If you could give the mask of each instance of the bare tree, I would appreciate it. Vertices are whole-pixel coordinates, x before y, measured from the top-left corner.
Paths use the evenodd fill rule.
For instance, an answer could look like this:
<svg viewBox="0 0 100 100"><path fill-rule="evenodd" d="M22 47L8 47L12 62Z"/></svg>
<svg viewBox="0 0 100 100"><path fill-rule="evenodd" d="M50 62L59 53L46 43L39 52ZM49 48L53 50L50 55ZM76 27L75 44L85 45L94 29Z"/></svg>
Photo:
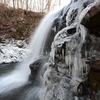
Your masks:
<svg viewBox="0 0 100 100"><path fill-rule="evenodd" d="M61 0L59 0L59 7L61 4Z"/></svg>
<svg viewBox="0 0 100 100"><path fill-rule="evenodd" d="M19 0L16 0L17 4L17 8L19 8Z"/></svg>
<svg viewBox="0 0 100 100"><path fill-rule="evenodd" d="M11 1L13 2L13 8L15 8L15 0Z"/></svg>
<svg viewBox="0 0 100 100"><path fill-rule="evenodd" d="M0 3L3 3L3 0L0 0Z"/></svg>
<svg viewBox="0 0 100 100"><path fill-rule="evenodd" d="M51 10L55 9L55 7L57 7L61 5L61 1L63 0L0 0L0 3L5 3L13 7L14 8L20 8L24 9L29 10L40 12L42 12L46 11L47 12Z"/></svg>
<svg viewBox="0 0 100 100"><path fill-rule="evenodd" d="M26 0L26 9L27 11L29 7L28 6L28 0Z"/></svg>
<svg viewBox="0 0 100 100"><path fill-rule="evenodd" d="M19 3L20 1L20 8L24 9L24 0L20 0Z"/></svg>
<svg viewBox="0 0 100 100"><path fill-rule="evenodd" d="M30 12L33 8L32 0L30 0L29 3L28 10L30 10Z"/></svg>
<svg viewBox="0 0 100 100"><path fill-rule="evenodd" d="M51 5L52 0L48 0L47 3L47 11L50 11Z"/></svg>

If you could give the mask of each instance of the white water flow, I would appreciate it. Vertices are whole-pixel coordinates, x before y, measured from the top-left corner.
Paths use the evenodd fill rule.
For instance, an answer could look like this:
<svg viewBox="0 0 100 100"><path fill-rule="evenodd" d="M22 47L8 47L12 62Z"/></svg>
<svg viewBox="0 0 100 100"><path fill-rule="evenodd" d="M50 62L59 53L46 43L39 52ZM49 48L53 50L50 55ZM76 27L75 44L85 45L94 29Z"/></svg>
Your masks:
<svg viewBox="0 0 100 100"><path fill-rule="evenodd" d="M30 42L29 47L32 51L25 60L24 62L18 65L17 65L16 69L12 72L4 76L0 77L0 93L7 92L13 89L17 88L26 84L28 80L30 72L29 65L29 64L33 62L34 58L36 58L42 54L43 52L44 45L50 29L53 23L53 21L56 16L57 11L55 14L54 12L49 14L42 20L42 21L39 26L38 28L33 35Z"/></svg>

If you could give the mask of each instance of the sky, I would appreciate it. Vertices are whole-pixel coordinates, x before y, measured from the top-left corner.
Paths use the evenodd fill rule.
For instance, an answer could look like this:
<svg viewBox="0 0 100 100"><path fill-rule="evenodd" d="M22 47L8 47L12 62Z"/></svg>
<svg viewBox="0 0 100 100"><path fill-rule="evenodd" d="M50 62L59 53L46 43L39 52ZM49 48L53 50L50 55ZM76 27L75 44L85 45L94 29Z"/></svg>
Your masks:
<svg viewBox="0 0 100 100"><path fill-rule="evenodd" d="M68 5L71 1L72 0L61 0L61 7L65 6L63 5Z"/></svg>
<svg viewBox="0 0 100 100"><path fill-rule="evenodd" d="M55 0L54 1L53 3L53 0L52 0L52 3L51 10L49 11L58 10L65 6L66 5L70 4L71 0L61 0L61 3L59 8L59 4L58 0ZM56 1L56 4L55 2ZM54 7L54 5L55 5L55 6Z"/></svg>

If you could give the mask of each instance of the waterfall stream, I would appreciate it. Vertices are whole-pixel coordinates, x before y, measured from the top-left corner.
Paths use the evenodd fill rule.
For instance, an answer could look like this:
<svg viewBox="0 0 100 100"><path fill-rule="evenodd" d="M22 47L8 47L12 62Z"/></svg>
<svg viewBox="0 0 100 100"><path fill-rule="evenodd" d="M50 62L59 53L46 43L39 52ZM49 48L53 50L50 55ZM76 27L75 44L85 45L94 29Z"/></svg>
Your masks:
<svg viewBox="0 0 100 100"><path fill-rule="evenodd" d="M21 88L22 94L22 96L17 98L16 100L39 100L37 99L43 100L90 100L87 95L87 99L85 97L78 97L79 93L81 96L85 90L86 92L85 86L86 85L84 85L87 80L87 76L89 72L89 68L87 64L86 65L86 60L92 55L91 53L92 47L90 45L94 43L89 43L88 37L92 40L91 35L89 35L89 31L82 22L84 19L89 17L87 13L90 9L95 6L98 7L100 3L99 0L93 1L95 0L89 1L91 0L72 0L72 2L67 6L66 6L58 11L50 13L44 17L40 24L37 28L33 35L29 44L29 47L31 51L29 54L22 63L17 65L14 71L8 73L0 77L0 94L4 94L10 91L12 93L9 95L13 95L12 92L15 91L20 95L18 92ZM33 73L34 75L34 73L38 74L35 79L34 79L30 81L29 79L29 75ZM42 65L36 68L38 69L37 73L33 71L38 65ZM41 56L44 56L48 58L46 58L41 60ZM30 72L29 66L31 64L31 70ZM40 61L45 60L45 62L40 63L42 62ZM23 91L25 87L26 91ZM42 77L40 80L40 76ZM86 46L89 45L90 47ZM43 67L45 68L40 68Z"/></svg>
<svg viewBox="0 0 100 100"><path fill-rule="evenodd" d="M16 69L15 67L14 71L11 72L1 76L0 79L0 94L3 93L10 91L11 91L20 87L21 87L28 83L30 71L29 66L34 60L34 59L39 57L39 56L43 55L43 52L45 51L43 51L45 47L44 48L46 40L46 39L48 36L49 32L51 29L53 25L54 20L59 17L60 12L56 11L55 11L53 12L52 12L46 15L42 20L31 38L31 40L29 44L29 47L31 51L28 56L27 56L21 64L17 64Z"/></svg>

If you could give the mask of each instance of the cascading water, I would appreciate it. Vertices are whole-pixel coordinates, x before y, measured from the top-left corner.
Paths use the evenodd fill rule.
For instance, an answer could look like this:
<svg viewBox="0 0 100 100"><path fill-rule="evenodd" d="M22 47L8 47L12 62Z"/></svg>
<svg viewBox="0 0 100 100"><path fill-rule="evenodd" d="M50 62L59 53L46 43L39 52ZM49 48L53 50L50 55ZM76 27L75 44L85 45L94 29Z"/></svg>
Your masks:
<svg viewBox="0 0 100 100"><path fill-rule="evenodd" d="M89 18L88 14L87 13L91 8L95 6L98 8L100 3L99 0L93 1L95 0L72 0L71 4L69 6L65 7L59 11L55 12L56 13L51 13L45 17L38 28L35 33L32 37L29 47L31 50L31 52L22 64L18 65L16 69L12 72L4 76L0 77L0 93L7 92L16 88L23 86L27 84L30 72L28 65L29 66L32 62L36 62L31 65L31 71L34 75L34 66L43 65L38 62L46 59L41 59L37 61L34 59L40 56L50 56L48 60L47 58L46 61L49 61L49 64L43 64L48 67L44 74L41 70L41 68L37 69L40 70L38 74L41 75L42 72L43 81L42 88L40 85L38 88L32 89L29 88L27 91L24 91L23 95L27 95L25 100L32 100L31 96L30 98L30 93L32 96L32 91L34 96L37 94L40 98L40 100L89 100L88 96L87 95L87 99L83 97L78 97L78 93L82 95L84 89L84 83L87 79L87 75L89 71L89 69L86 63L87 57L91 57L93 48L92 48L90 43L88 43L87 37L89 37L91 41L92 40L91 36L90 36L88 31L89 31L82 23L82 22L85 18ZM86 46L89 44L90 48ZM97 12L100 11L97 8ZM90 13L92 17L94 15ZM33 99L33 100L37 100L38 99ZM41 81L37 81L37 83ZM23 99L19 99L17 100L21 100Z"/></svg>
<svg viewBox="0 0 100 100"><path fill-rule="evenodd" d="M51 28L53 24L54 19L58 16L57 12L53 13L55 12L48 14L42 21L38 28L35 32L31 39L29 46L30 50L31 48L31 54L30 52L27 58L26 57L23 63L17 65L16 69L13 72L9 73L8 74L1 77L0 78L0 93L5 92L7 92L11 90L19 87L25 85L28 80L30 72L30 70L28 66L34 61L34 59L38 57L43 54L43 51L46 39Z"/></svg>
<svg viewBox="0 0 100 100"><path fill-rule="evenodd" d="M54 21L58 18L59 18L57 26L58 27L58 24L59 24L61 19L63 15L62 10L58 11L49 13L44 19L43 19L38 28L33 35L30 42L29 47L31 49L31 53L29 53L29 55L25 59L23 63L17 65L14 71L11 72L7 74L2 76L1 78L0 76L0 93L4 93L10 91L14 89L16 89L27 84L29 78L30 70L28 66L34 61L34 59L42 55L43 55L45 47L43 46L45 46L48 39L46 38L49 38L50 34L51 34L50 31L53 31ZM58 28L58 30L56 29L54 30L55 32L58 31L60 29ZM53 37L52 38L51 43L55 34L52 34ZM50 49L50 47L48 48ZM50 52L50 50L48 51Z"/></svg>

